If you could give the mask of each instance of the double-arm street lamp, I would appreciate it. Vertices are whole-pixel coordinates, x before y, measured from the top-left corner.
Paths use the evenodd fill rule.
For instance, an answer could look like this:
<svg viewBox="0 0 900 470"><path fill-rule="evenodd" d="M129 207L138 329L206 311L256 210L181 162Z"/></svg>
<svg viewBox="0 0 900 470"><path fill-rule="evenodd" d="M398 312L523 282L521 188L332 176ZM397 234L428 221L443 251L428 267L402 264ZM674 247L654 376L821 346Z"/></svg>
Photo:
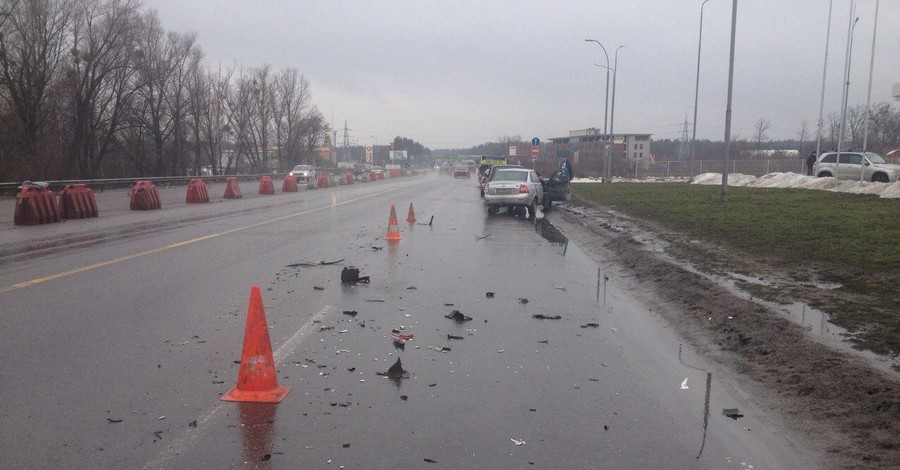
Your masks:
<svg viewBox="0 0 900 470"><path fill-rule="evenodd" d="M607 51L606 50L602 43L594 39L585 39L585 42L592 42L598 44L601 48L603 50L606 61L606 66L595 64L606 69L606 84L605 99L604 116L603 139L607 140L607 121L609 106L609 74L611 69ZM605 148L606 161L608 161L609 157L609 143L606 141ZM609 176L605 166L603 181L605 182L609 182Z"/></svg>

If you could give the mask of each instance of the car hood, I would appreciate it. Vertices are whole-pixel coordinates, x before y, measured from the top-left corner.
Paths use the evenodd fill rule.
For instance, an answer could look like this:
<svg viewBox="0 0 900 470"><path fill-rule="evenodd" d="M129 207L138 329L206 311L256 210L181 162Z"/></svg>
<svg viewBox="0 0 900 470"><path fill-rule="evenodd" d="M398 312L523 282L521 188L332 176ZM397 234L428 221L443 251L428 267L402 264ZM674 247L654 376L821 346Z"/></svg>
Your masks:
<svg viewBox="0 0 900 470"><path fill-rule="evenodd" d="M900 172L900 165L896 164L888 163L884 163L886 164L872 164L872 167L875 168L889 171Z"/></svg>

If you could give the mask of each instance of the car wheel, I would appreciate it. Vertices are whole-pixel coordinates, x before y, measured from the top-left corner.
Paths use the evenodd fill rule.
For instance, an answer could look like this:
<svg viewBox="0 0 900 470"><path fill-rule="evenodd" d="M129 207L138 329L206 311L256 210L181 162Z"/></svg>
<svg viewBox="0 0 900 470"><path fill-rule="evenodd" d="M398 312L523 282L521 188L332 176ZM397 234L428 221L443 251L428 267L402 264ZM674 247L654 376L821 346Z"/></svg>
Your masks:
<svg viewBox="0 0 900 470"><path fill-rule="evenodd" d="M552 201L550 195L546 192L543 196L542 205L542 210L546 212L546 211L551 210L550 209L552 205Z"/></svg>
<svg viewBox="0 0 900 470"><path fill-rule="evenodd" d="M488 206L487 209L487 214L490 215L494 215L498 213L499 212L499 208L496 206Z"/></svg>
<svg viewBox="0 0 900 470"><path fill-rule="evenodd" d="M831 177L834 175L830 175L832 174L825 172L821 172L823 173L820 173L816 176L821 178L824 177Z"/></svg>
<svg viewBox="0 0 900 470"><path fill-rule="evenodd" d="M889 179L885 173L877 173L873 175L872 180L874 182L880 182L885 183L889 182Z"/></svg>

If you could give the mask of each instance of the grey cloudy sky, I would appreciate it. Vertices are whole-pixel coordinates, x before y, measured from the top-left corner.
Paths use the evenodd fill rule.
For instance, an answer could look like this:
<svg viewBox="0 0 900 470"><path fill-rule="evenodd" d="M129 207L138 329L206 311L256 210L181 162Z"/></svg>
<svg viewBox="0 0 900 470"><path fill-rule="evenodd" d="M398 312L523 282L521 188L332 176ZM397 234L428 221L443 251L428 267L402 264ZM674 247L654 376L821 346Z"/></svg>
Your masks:
<svg viewBox="0 0 900 470"><path fill-rule="evenodd" d="M346 119L353 142L383 144L397 135L411 138L433 149L471 146L514 134L526 139L564 136L572 129L603 126L605 71L593 63L606 64L601 48L583 39L597 39L608 49L610 63L619 44L615 113L615 131L653 134L654 138L680 138L685 117L692 119L701 0L487 1L145 0L146 6L157 10L165 30L196 33L208 67L222 65L295 67L311 81L314 104L340 129ZM829 0L740 0L738 6L732 135L751 139L758 118L771 120L770 139L796 138L803 118L814 133L819 107L829 4ZM698 138L723 139L732 0L710 0L704 9ZM891 85L900 81L900 1L880 1L871 102L892 101ZM857 0L849 104L865 104L874 23L875 0ZM824 114L839 110L851 0L834 0Z"/></svg>

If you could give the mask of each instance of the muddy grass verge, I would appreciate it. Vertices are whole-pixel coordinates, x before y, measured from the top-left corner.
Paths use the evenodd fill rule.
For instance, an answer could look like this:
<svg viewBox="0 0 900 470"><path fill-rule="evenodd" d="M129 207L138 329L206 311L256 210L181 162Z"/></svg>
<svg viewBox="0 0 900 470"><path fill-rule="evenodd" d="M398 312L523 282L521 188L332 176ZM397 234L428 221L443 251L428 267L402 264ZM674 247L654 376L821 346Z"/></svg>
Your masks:
<svg viewBox="0 0 900 470"><path fill-rule="evenodd" d="M603 259L622 267L644 288L651 287L668 308L654 309L702 353L747 379L765 406L771 408L810 440L814 446L823 448L830 468L900 468L900 383L888 373L875 370L861 360L810 339L802 328L761 304L738 296L673 259L672 250L651 249L646 242L654 228L649 221L617 220L605 210L599 216L561 210L552 217L564 219L559 228ZM693 244L694 256L702 256L702 245Z"/></svg>

